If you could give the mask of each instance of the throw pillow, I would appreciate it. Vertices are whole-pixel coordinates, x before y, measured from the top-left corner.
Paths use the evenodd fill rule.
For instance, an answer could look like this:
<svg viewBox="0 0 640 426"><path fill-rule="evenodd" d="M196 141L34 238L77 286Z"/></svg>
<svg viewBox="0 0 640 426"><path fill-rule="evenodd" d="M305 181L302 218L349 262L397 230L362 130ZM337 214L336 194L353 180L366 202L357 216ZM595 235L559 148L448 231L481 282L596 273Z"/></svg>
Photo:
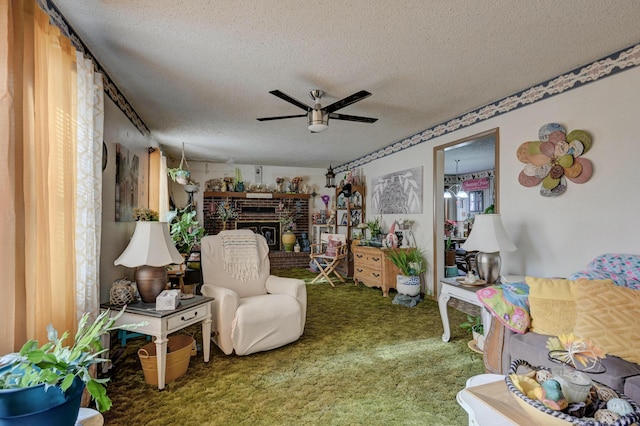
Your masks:
<svg viewBox="0 0 640 426"><path fill-rule="evenodd" d="M576 316L576 287L574 281L563 279L542 278L526 277L526 282L529 286L529 301L531 321L531 331L541 334L556 335L570 333L574 328Z"/></svg>
<svg viewBox="0 0 640 426"><path fill-rule="evenodd" d="M573 331L575 335L590 339L608 354L613 355L634 363L640 364L640 336L637 332L635 320L640 314L640 291L619 286L613 284L593 286L587 281L578 283L577 312L576 323Z"/></svg>
<svg viewBox="0 0 640 426"><path fill-rule="evenodd" d="M584 283L597 288L608 285L613 285L612 280L593 280L581 279L575 280L526 277L526 281L530 288L529 301L531 320L531 331L541 334L554 335L566 334L574 331L577 314L578 283Z"/></svg>
<svg viewBox="0 0 640 426"><path fill-rule="evenodd" d="M335 257L337 254L337 249L340 245L341 247L341 242L339 240L329 239L327 244L327 248L325 254L330 257Z"/></svg>

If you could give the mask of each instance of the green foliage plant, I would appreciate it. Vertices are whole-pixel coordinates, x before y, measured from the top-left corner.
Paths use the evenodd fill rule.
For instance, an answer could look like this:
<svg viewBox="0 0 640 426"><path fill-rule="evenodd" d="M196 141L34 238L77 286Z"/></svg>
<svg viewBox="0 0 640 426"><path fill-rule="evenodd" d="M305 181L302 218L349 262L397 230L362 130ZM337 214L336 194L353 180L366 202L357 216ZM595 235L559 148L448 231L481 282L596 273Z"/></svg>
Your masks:
<svg viewBox="0 0 640 426"><path fill-rule="evenodd" d="M449 236L446 241L445 247L447 251L452 250L453 250L453 242L451 236Z"/></svg>
<svg viewBox="0 0 640 426"><path fill-rule="evenodd" d="M369 230L372 237L376 236L380 234L381 234L381 219L380 217L376 217L375 219L367 221L367 227Z"/></svg>
<svg viewBox="0 0 640 426"><path fill-rule="evenodd" d="M394 250L389 250L387 253L387 257L395 266L399 268L402 274L406 276L417 276L427 271L427 261L422 251L416 248L406 250L402 250L398 249Z"/></svg>
<svg viewBox="0 0 640 426"><path fill-rule="evenodd" d="M470 332L474 331L482 335L484 331L481 317L477 316L467 315L467 321L460 324L460 328L461 328Z"/></svg>
<svg viewBox="0 0 640 426"><path fill-rule="evenodd" d="M107 350L102 348L101 336L117 328L132 329L145 324L130 324L122 326L114 327L114 323L123 314L124 309L116 315L110 318L110 311L101 312L93 322L89 322L89 314L85 313L80 320L77 332L72 346L62 346L69 335L67 330L60 337L51 323L47 327L48 342L39 347L36 340L30 340L23 345L19 352L5 355L0 358L0 363L4 368L0 376L0 389L20 389L42 384L46 387L53 386L59 386L65 392L72 384L75 377L79 377L85 384L96 404L99 411L103 412L110 409L111 401L106 392L105 384L110 378L93 378L88 370L91 365L110 360L102 357Z"/></svg>
<svg viewBox="0 0 640 426"><path fill-rule="evenodd" d="M190 171L182 169L183 168L179 167L177 168L168 168L167 171L168 176L175 182L179 180L180 177L183 181L188 182L188 180L190 176Z"/></svg>
<svg viewBox="0 0 640 426"><path fill-rule="evenodd" d="M179 210L171 224L170 233L174 244L180 253L185 254L189 254L194 246L198 245L205 234L205 230L200 224L196 218L197 212L188 205L186 208Z"/></svg>

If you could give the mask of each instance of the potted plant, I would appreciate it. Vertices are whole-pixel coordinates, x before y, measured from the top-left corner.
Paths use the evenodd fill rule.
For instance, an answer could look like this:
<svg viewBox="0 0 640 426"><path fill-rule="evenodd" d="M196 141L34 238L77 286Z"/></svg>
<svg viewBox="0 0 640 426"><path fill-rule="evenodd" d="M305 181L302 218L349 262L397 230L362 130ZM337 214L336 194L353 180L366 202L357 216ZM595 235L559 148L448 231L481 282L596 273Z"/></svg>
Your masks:
<svg viewBox="0 0 640 426"><path fill-rule="evenodd" d="M381 227L381 221L380 217L377 217L376 219L370 220L366 222L367 227L370 233L370 239L375 241L379 241L379 236L382 232Z"/></svg>
<svg viewBox="0 0 640 426"><path fill-rule="evenodd" d="M84 314L81 319L72 346L63 346L69 334L66 330L60 337L51 324L47 328L49 342L39 347L37 341L31 339L23 345L19 352L5 355L0 359L0 423L4 425L17 424L75 424L80 406L81 397L85 386L95 401L98 410L102 412L111 408L111 401L106 392L105 383L110 379L106 378L99 379L92 377L88 368L95 364L110 361L102 357L107 350L102 348L101 336L115 329L114 324L124 310L111 318L109 311L102 312L93 322L89 322L89 314ZM132 329L141 324L130 324L118 328Z"/></svg>
<svg viewBox="0 0 640 426"><path fill-rule="evenodd" d="M483 351L484 343L484 330L482 320L480 316L467 315L467 321L460 324L460 327L471 332L476 346L480 351Z"/></svg>
<svg viewBox="0 0 640 426"><path fill-rule="evenodd" d="M417 296L420 292L420 280L419 275L427 271L427 261L422 251L416 248L404 249L388 250L386 257L399 269L401 274L396 276L396 289L398 293L410 296Z"/></svg>
<svg viewBox="0 0 640 426"><path fill-rule="evenodd" d="M279 217L278 219L281 225L281 241L286 252L290 252L294 251L294 247L297 239L294 231L297 227L296 221L300 216L293 210L292 210L288 204L281 202L278 207L277 210Z"/></svg>
<svg viewBox="0 0 640 426"><path fill-rule="evenodd" d="M183 185L187 185L189 182L190 174L190 170L185 170L180 167L176 168L168 168L167 173L172 180L177 183Z"/></svg>
<svg viewBox="0 0 640 426"><path fill-rule="evenodd" d="M233 180L233 185L235 189L236 192L244 192L245 187L244 186L244 182L243 182L241 169L237 166L235 169L235 177Z"/></svg>
<svg viewBox="0 0 640 426"><path fill-rule="evenodd" d="M190 254L193 247L199 244L201 239L205 235L205 231L196 218L197 212L189 206L176 212L175 217L171 222L170 231L171 236L174 243L179 252L186 255Z"/></svg>
<svg viewBox="0 0 640 426"><path fill-rule="evenodd" d="M449 236L446 241L445 246L445 266L456 266L456 253L453 241L452 240L451 236Z"/></svg>

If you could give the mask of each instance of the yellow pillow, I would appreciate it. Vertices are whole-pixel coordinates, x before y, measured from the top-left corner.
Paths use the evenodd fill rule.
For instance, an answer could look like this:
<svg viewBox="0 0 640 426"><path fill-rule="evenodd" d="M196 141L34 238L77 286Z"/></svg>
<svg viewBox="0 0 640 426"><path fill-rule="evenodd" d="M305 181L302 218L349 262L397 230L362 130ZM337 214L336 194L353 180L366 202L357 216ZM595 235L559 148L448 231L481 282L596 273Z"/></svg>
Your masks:
<svg viewBox="0 0 640 426"><path fill-rule="evenodd" d="M608 354L617 356L631 362L640 364L640 335L637 331L637 319L640 315L640 291L615 285L611 281L609 285L592 286L587 283L579 283L576 310L577 314L574 335L589 338Z"/></svg>
<svg viewBox="0 0 640 426"><path fill-rule="evenodd" d="M576 318L576 286L574 281L563 279L559 279L526 277L526 282L529 286L529 301L531 321L530 331L532 331L540 334L557 335L569 333L573 330Z"/></svg>

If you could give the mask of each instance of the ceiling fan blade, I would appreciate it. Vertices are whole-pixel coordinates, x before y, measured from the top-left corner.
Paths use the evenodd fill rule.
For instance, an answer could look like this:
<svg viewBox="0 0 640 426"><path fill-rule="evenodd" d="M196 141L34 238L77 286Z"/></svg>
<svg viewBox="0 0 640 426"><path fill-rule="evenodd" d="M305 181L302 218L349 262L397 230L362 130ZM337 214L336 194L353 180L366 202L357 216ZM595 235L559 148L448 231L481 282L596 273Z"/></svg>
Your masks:
<svg viewBox="0 0 640 426"><path fill-rule="evenodd" d="M362 90L338 101L323 108L327 113L331 113L361 100L367 97L371 96L371 93L364 90Z"/></svg>
<svg viewBox="0 0 640 426"><path fill-rule="evenodd" d="M333 119L358 122L371 123L375 122L379 119L375 118L348 115L333 113L329 114L329 118Z"/></svg>
<svg viewBox="0 0 640 426"><path fill-rule="evenodd" d="M275 120L292 118L301 117L307 117L307 114L300 114L298 115L278 116L271 117L257 118L258 121L266 121Z"/></svg>
<svg viewBox="0 0 640 426"><path fill-rule="evenodd" d="M313 108L293 98L278 90L275 90L268 92L304 110L308 112L312 110Z"/></svg>

